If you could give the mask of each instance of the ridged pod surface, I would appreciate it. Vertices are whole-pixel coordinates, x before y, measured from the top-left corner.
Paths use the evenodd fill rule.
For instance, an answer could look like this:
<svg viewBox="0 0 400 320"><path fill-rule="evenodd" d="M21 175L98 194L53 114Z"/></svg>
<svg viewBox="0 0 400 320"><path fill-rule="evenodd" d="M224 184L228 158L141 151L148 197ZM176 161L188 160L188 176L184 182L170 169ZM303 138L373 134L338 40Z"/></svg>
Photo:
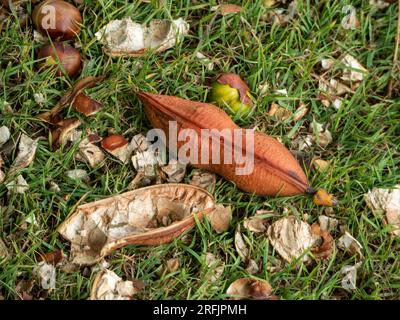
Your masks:
<svg viewBox="0 0 400 320"><path fill-rule="evenodd" d="M207 164L200 164L192 163L193 167L205 169L218 174L235 183L241 190L263 196L290 196L313 191L300 165L285 146L273 138L265 134L256 132L254 136L254 169L250 174L244 175L236 174L237 163L227 163L213 164L211 160L212 149L209 153L210 158ZM201 129L233 130L240 129L222 109L210 104L187 100L173 96L160 95L141 92L136 93L145 107L145 112L153 127L163 130L168 138L169 128L169 121L177 121L178 135L180 131L187 128L195 130L198 135L199 156L203 153L201 147L208 144L212 148L213 142L221 136L210 137L208 141L201 141ZM224 160L224 144L221 140L220 146L220 159ZM178 151L185 142L177 142ZM246 145L243 134L242 148ZM243 149L242 156L247 153Z"/></svg>

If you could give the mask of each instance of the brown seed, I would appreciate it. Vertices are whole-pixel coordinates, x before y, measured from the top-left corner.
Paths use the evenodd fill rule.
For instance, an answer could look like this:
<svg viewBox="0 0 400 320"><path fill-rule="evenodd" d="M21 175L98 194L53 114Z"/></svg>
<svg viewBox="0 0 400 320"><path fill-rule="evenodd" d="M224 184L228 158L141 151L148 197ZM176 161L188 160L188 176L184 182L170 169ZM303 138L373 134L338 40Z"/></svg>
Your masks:
<svg viewBox="0 0 400 320"><path fill-rule="evenodd" d="M101 109L102 105L101 103L82 93L81 93L76 96L76 97L73 104L74 108L79 112L85 115L85 116L89 116L94 114L98 112Z"/></svg>
<svg viewBox="0 0 400 320"><path fill-rule="evenodd" d="M67 75L72 78L76 76L81 69L82 64L80 52L69 44L59 43L52 44L46 45L39 50L38 55L38 59L42 59L46 58L46 61L40 65L47 67L52 67L57 66L56 71L57 69L56 75L58 76Z"/></svg>
<svg viewBox="0 0 400 320"><path fill-rule="evenodd" d="M103 139L101 144L104 149L108 151L112 151L125 145L129 143L128 142L122 135L111 135L104 139Z"/></svg>
<svg viewBox="0 0 400 320"><path fill-rule="evenodd" d="M68 2L57 0L48 0L42 2L36 6L33 12L32 17L35 28L45 36L48 34L53 40L70 40L75 38L80 33L82 21L82 17L78 9Z"/></svg>

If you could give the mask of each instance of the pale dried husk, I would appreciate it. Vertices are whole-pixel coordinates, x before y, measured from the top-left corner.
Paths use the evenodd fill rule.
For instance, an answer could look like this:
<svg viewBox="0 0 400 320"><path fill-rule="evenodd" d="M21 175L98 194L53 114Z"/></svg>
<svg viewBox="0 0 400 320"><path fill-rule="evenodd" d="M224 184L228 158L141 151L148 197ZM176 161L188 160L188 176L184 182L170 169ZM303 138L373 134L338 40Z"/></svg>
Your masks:
<svg viewBox="0 0 400 320"><path fill-rule="evenodd" d="M101 200L79 206L76 210L58 229L61 235L71 242L71 247L73 262L80 265L92 265L114 250L127 245L157 245L170 242L195 224L195 214L200 219L215 208L214 197L202 188L184 184L162 184L143 188Z"/></svg>

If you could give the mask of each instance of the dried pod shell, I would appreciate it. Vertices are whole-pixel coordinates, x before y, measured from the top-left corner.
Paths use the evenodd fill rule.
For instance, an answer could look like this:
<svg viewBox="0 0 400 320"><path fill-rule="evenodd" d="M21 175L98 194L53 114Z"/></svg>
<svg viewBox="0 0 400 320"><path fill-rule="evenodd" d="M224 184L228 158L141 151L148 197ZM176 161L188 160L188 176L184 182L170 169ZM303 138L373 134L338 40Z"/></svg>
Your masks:
<svg viewBox="0 0 400 320"><path fill-rule="evenodd" d="M101 103L82 93L81 93L76 96L76 97L73 104L74 108L79 112L85 115L85 116L89 116L94 114L98 112L101 109L102 105Z"/></svg>
<svg viewBox="0 0 400 320"><path fill-rule="evenodd" d="M58 228L58 232L66 239L71 241L71 246L73 262L82 265L91 265L110 253L114 250L127 245L158 245L172 241L195 224L195 214L200 219L206 214L212 211L215 205L213 197L205 190L194 186L182 184L164 184L139 189L119 195L79 206L73 214Z"/></svg>

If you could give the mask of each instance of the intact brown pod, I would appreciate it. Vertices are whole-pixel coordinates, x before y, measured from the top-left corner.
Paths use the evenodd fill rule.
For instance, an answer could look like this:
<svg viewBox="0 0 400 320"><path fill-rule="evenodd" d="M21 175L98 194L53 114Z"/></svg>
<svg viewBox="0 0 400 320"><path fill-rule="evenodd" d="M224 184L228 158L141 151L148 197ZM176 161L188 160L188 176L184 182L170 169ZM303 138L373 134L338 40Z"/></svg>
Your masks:
<svg viewBox="0 0 400 320"><path fill-rule="evenodd" d="M54 40L70 40L75 38L80 33L82 21L82 17L78 9L68 2L57 0L48 0L42 2L38 5L35 8L32 15L33 22L37 30L45 36L48 34Z"/></svg>
<svg viewBox="0 0 400 320"><path fill-rule="evenodd" d="M53 44L45 45L39 50L38 55L38 59L46 59L42 66L47 67L56 67L56 72L57 76L61 76L66 73L69 77L75 77L81 69L82 64L80 52L69 44L61 43L55 43Z"/></svg>
<svg viewBox="0 0 400 320"><path fill-rule="evenodd" d="M308 181L301 167L289 151L279 142L266 134L255 132L253 154L247 153L254 158L254 169L250 174L238 175L235 170L241 166L233 160L231 164L223 162L219 164L213 164L211 159L212 149L207 164L191 163L194 167L208 170L216 173L235 183L237 187L247 192L254 193L258 195L289 196L304 193L311 193L315 191L309 186ZM201 129L207 129L228 130L233 137L233 130L240 129L223 110L211 104L191 101L172 96L159 95L140 92L138 96L145 106L145 112L153 127L163 130L168 138L169 126L169 121L177 121L178 135L185 128L194 130L197 134L199 140L197 145L211 145L214 140L220 141L220 136L215 136L210 130L211 138L207 141L202 141ZM220 142L220 159L225 160L223 144ZM177 141L178 150L185 142ZM203 154L200 146L198 154ZM245 150L241 150L243 154L247 154Z"/></svg>
<svg viewBox="0 0 400 320"><path fill-rule="evenodd" d="M208 192L201 188L183 184L162 184L139 189L109 198L78 206L75 212L58 228L58 232L65 238L71 242L71 251L74 263L82 265L92 265L114 250L127 245L158 245L170 242L195 224L195 215L200 219L214 209L215 203L213 197Z"/></svg>

